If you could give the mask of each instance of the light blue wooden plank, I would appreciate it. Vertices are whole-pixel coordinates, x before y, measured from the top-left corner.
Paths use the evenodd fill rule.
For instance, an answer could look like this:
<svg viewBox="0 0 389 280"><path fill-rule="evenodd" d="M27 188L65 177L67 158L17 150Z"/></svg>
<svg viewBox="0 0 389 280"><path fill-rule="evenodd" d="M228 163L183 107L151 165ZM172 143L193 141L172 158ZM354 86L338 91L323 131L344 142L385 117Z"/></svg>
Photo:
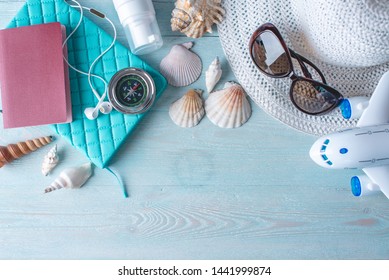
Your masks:
<svg viewBox="0 0 389 280"><path fill-rule="evenodd" d="M17 12L24 3L24 1L0 1L0 14L1 12L0 21L0 28L4 28L8 22L12 19Z"/></svg>
<svg viewBox="0 0 389 280"><path fill-rule="evenodd" d="M62 160L50 177L40 176L40 163L49 146L0 169L0 259L309 259L389 259L388 231L389 203L383 195L356 199L350 194L348 183L350 176L361 171L331 171L320 168L309 159L308 152L315 137L298 132L276 121L253 104L253 114L248 123L238 129L228 130L216 127L205 117L198 126L192 129L183 129L173 125L167 113L170 104L191 88L204 88L204 72L215 56L219 56L222 62L223 77L217 88L222 88L224 82L235 79L227 63L217 37L210 36L195 40L193 51L199 54L204 64L203 76L191 86L184 88L169 87L114 159L112 165L129 187L130 199L124 199L112 175L103 170L95 169L93 178L79 191L63 190L44 195L41 191L66 167L82 163L86 160L62 139L56 139ZM165 45L158 51L141 57L156 68L173 45L190 40L181 34L170 32L170 15L174 1L154 1ZM0 145L51 133L46 127L7 130L0 129ZM126 45L111 0L99 1L79 1L84 5L100 9L113 19L119 30L119 40ZM3 27L21 5L22 1L4 1L0 0L0 23ZM110 33L109 25L103 27Z"/></svg>

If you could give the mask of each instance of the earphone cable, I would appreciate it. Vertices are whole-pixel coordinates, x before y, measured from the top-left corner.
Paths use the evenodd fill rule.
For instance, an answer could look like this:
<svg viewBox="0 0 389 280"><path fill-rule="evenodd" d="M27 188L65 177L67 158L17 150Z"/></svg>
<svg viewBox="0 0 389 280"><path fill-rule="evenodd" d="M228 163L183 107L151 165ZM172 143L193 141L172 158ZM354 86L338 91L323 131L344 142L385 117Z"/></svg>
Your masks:
<svg viewBox="0 0 389 280"><path fill-rule="evenodd" d="M94 60L89 68L88 72L85 72L72 66L64 54L63 58L69 67L80 74L88 76L88 82L91 89L94 94L99 101L102 101L106 97L108 89L108 85L106 81L102 77L95 74L91 73L95 64L96 64L98 60L114 46L117 36L116 29L112 21L108 18L104 16L105 19L110 23L112 27L114 32L114 36L112 41L109 47L105 50ZM84 9L90 11L92 14L91 9L90 8L81 6L79 2L75 0L69 0L77 5L68 5L74 8L78 8L80 11L80 18L76 26L68 36L67 36L62 45L62 48L64 48L68 41L74 34L80 26L82 22L84 14ZM98 93L94 86L92 82L91 77L99 79L104 85L104 92L102 96ZM96 15L96 13L92 13L94 14Z"/></svg>

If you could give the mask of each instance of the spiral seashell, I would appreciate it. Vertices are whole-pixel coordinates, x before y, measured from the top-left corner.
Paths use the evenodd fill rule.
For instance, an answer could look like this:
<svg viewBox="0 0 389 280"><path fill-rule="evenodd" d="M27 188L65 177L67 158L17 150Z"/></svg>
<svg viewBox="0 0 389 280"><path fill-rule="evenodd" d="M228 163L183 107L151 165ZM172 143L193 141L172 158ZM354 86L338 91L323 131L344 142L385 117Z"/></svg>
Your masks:
<svg viewBox="0 0 389 280"><path fill-rule="evenodd" d="M221 6L221 0L177 0L175 3L175 8L172 12L171 27L173 31L179 31L187 35L188 37L197 38L201 37L206 32L212 33L212 24L218 24L222 22L225 11Z"/></svg>
<svg viewBox="0 0 389 280"><path fill-rule="evenodd" d="M172 103L169 109L169 113L170 117L175 124L181 127L185 127L186 128L196 126L204 116L205 112L203 105L203 101L201 97L203 91L198 89L191 89L182 97L176 101Z"/></svg>
<svg viewBox="0 0 389 280"><path fill-rule="evenodd" d="M18 144L10 144L7 146L0 146L0 168L16 159L17 159L34 151L52 142L54 137L48 136L45 137L42 137L17 143Z"/></svg>
<svg viewBox="0 0 389 280"><path fill-rule="evenodd" d="M55 181L51 183L51 185L45 189L45 193L51 192L63 188L67 188L74 189L81 188L85 183L92 175L92 165L90 162L85 164L78 167L69 168L62 171Z"/></svg>
<svg viewBox="0 0 389 280"><path fill-rule="evenodd" d="M173 46L171 50L167 56L161 61L160 66L160 70L161 74L165 77L170 85L178 87L186 86L192 83L198 79L201 74L202 70L202 64L201 60L198 55L189 50L193 45L192 41L187 43Z"/></svg>
<svg viewBox="0 0 389 280"><path fill-rule="evenodd" d="M247 100L245 92L241 85L231 82L227 82L222 90L211 93L208 98L205 102L205 109L207 116L211 122L220 127L225 128L234 128L239 127L245 123L249 119L251 115L251 106L248 100Z"/></svg>
<svg viewBox="0 0 389 280"><path fill-rule="evenodd" d="M59 159L57 151L57 145L56 145L46 154L42 163L42 174L45 176L47 176L59 162Z"/></svg>
<svg viewBox="0 0 389 280"><path fill-rule="evenodd" d="M211 92L219 80L220 80L222 73L220 62L218 57L216 57L212 62L209 67L205 74L206 87L209 94Z"/></svg>

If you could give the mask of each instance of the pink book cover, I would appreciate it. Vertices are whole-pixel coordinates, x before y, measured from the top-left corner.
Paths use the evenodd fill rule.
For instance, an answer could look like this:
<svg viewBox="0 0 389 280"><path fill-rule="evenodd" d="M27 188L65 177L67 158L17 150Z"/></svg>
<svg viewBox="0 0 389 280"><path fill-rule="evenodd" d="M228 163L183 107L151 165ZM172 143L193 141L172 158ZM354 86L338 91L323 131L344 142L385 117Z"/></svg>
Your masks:
<svg viewBox="0 0 389 280"><path fill-rule="evenodd" d="M72 116L69 86L68 68L63 58L62 44L66 32L59 22L0 30L0 83L4 128L10 128L72 122Z"/></svg>

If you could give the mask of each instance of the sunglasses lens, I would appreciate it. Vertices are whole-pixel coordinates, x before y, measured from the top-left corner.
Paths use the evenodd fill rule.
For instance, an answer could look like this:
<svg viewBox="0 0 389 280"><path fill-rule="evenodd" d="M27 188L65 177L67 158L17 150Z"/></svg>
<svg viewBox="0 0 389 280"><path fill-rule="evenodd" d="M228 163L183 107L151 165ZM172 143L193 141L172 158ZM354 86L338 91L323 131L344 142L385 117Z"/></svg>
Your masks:
<svg viewBox="0 0 389 280"><path fill-rule="evenodd" d="M319 114L327 111L336 106L339 102L339 94L333 89L320 83L316 83L312 81L298 80L293 83L292 87L292 93L291 97L298 108L309 114Z"/></svg>
<svg viewBox="0 0 389 280"><path fill-rule="evenodd" d="M251 47L251 54L254 61L258 68L259 68L266 73L272 76L284 76L290 73L290 66L289 62L288 57L281 43L274 33L268 31L264 31L256 37Z"/></svg>

